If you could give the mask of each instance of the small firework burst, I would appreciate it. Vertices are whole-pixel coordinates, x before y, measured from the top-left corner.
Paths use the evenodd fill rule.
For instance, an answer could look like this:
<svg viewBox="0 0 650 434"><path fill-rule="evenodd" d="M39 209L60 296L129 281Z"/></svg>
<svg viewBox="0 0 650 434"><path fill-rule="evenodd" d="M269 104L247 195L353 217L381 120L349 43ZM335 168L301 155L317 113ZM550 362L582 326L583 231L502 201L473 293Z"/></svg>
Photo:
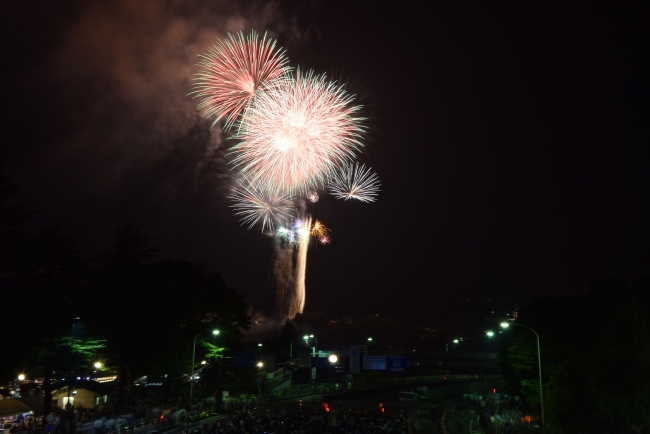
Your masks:
<svg viewBox="0 0 650 434"><path fill-rule="evenodd" d="M331 243L331 239L328 235L319 238L319 242L324 245L330 244Z"/></svg>
<svg viewBox="0 0 650 434"><path fill-rule="evenodd" d="M356 199L365 202L374 202L379 192L380 183L377 174L371 171L371 167L365 169L365 165L348 165L331 177L328 184L328 188L331 194L338 199Z"/></svg>
<svg viewBox="0 0 650 434"><path fill-rule="evenodd" d="M327 236L331 230L324 225L320 220L316 220L312 226L312 227L310 231L310 235L312 238L316 238L320 239Z"/></svg>
<svg viewBox="0 0 650 434"><path fill-rule="evenodd" d="M290 219L293 206L290 196L272 193L261 190L251 185L242 184L238 187L232 189L232 194L228 197L235 201L235 204L230 206L235 210L235 215L240 216L240 220L243 224L249 224L248 229L250 229L258 222L262 222L262 233L267 226L272 231L275 224L281 225Z"/></svg>
<svg viewBox="0 0 650 434"><path fill-rule="evenodd" d="M309 229L305 227L305 221L299 218L294 220L291 224L287 225L283 225L276 230L276 237L277 237L295 246L299 244L302 239L309 238L310 234Z"/></svg>
<svg viewBox="0 0 650 434"><path fill-rule="evenodd" d="M319 198L319 194L315 191L311 191L308 195L308 200L309 198L310 202L314 203L318 202Z"/></svg>

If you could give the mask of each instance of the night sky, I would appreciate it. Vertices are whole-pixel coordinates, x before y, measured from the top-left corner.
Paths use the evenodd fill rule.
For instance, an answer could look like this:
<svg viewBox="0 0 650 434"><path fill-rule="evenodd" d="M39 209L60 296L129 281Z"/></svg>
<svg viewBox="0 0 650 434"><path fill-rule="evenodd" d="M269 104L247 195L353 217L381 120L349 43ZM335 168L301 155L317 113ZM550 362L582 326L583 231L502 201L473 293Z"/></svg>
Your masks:
<svg viewBox="0 0 650 434"><path fill-rule="evenodd" d="M378 172L383 186L377 203L369 204L323 199L312 213L332 229L333 244L310 248L307 272L307 310L325 310L333 316L395 313L435 321L446 314L453 300L497 301L504 311L527 302L531 295L557 296L582 294L593 279L616 276L630 279L646 272L643 261L650 245L649 190L647 142L639 136L642 101L633 77L640 36L634 11L617 6L512 2L440 5L421 2L262 2L126 0L122 1L16 2L3 15L3 146L4 172L23 186L22 202L39 213L25 228L29 233L51 224L63 225L86 255L108 248L114 228L121 222L133 223L163 249L161 255L208 263L256 307L274 315L274 294L269 284L273 239L241 226L228 207L229 179L221 133L195 111L196 101L188 97L199 53L228 31L268 30L287 50L291 65L312 68L342 82L363 106L369 132L362 161Z"/></svg>

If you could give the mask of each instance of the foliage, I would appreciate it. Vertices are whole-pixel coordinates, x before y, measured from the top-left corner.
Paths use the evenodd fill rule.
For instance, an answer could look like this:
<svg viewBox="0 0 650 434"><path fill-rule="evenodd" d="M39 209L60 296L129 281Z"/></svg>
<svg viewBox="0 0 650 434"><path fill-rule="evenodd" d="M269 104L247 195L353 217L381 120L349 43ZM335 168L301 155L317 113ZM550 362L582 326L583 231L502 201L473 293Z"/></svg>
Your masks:
<svg viewBox="0 0 650 434"><path fill-rule="evenodd" d="M106 347L107 339L101 339L77 337L70 335L62 335L55 339L57 349L58 348L70 349L73 355L77 355L87 359L94 357L98 351Z"/></svg>
<svg viewBox="0 0 650 434"><path fill-rule="evenodd" d="M520 311L519 320L537 331L540 337L544 388L545 413L548 432L566 433L593 432L643 432L650 424L650 380L645 374L650 370L650 318L646 313L650 305L650 297L647 290L649 279L640 279L635 288L627 289L618 278L594 282L589 292L580 296L551 299L537 298ZM526 330L509 330L514 335L506 356L500 360L508 382L518 381L521 393L530 410L538 409L539 397L536 358L536 342L533 334Z"/></svg>
<svg viewBox="0 0 650 434"><path fill-rule="evenodd" d="M205 349L206 347L206 352L204 357L207 359L216 359L222 357L227 348L214 345L202 339L200 343Z"/></svg>
<svg viewBox="0 0 650 434"><path fill-rule="evenodd" d="M104 300L104 306L94 315L94 322L108 340L107 353L110 361L120 367L120 378L135 378L144 375L180 378L188 373L194 337L205 329L217 328L221 331L219 344L226 348L243 339L243 331L250 327L250 319L246 312L247 305L239 294L227 286L219 274L206 271L208 266L175 259L153 260L157 248L147 246L151 239L139 233L132 225L123 225L116 231L116 237L110 250L102 252L97 270L93 280L100 293L111 295ZM174 356L170 357L170 348L174 348Z"/></svg>
<svg viewBox="0 0 650 434"><path fill-rule="evenodd" d="M642 307L635 301L619 307L607 322L598 350L599 361L591 371L591 390L596 399L596 404L603 417L620 422L622 426L636 433L640 433L650 425L650 378L647 374L650 370L650 318Z"/></svg>

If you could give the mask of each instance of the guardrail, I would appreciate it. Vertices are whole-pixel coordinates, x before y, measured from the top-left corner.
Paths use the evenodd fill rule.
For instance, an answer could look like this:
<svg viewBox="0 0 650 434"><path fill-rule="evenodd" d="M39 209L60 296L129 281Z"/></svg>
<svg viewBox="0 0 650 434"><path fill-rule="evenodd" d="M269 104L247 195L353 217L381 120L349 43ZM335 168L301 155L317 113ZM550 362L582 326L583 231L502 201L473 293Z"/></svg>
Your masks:
<svg viewBox="0 0 650 434"><path fill-rule="evenodd" d="M435 376L407 377L386 378L376 379L371 382L363 383L329 383L314 385L293 386L292 388L280 391L262 394L260 399L268 403L274 401L314 396L317 395L367 390L393 386L402 386L421 385L425 383L429 383L459 381L477 381L483 378L473 375L437 375ZM499 379L499 375L486 375L485 380L495 380Z"/></svg>

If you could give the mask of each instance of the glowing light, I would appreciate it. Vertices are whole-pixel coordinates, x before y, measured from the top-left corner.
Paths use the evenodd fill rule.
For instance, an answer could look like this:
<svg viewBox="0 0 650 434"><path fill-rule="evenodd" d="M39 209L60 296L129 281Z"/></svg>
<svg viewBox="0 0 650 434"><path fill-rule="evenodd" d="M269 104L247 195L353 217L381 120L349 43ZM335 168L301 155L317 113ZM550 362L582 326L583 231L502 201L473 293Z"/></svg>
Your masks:
<svg viewBox="0 0 650 434"><path fill-rule="evenodd" d="M310 234L311 238L317 238L323 244L329 243L329 233L332 231L324 225L320 220L316 220L311 229ZM322 242L324 238L328 238L326 242Z"/></svg>
<svg viewBox="0 0 650 434"><path fill-rule="evenodd" d="M332 363L336 363L338 360L338 356L335 354L330 354L328 358L329 362Z"/></svg>
<svg viewBox="0 0 650 434"><path fill-rule="evenodd" d="M363 146L360 141L364 128L361 124L363 118L356 116L359 107L352 105L353 97L346 93L341 86L327 80L325 76L315 75L311 72L303 73L299 71L288 79L277 80L263 92L246 108L233 138L239 141L230 151L232 168L238 171L238 175L253 183L271 191L281 191L291 194L296 192L305 193L324 186L330 175L354 158L356 151Z"/></svg>
<svg viewBox="0 0 650 434"><path fill-rule="evenodd" d="M19 381L23 381L25 380L25 376L24 374L20 374L19 376L18 374L18 379Z"/></svg>
<svg viewBox="0 0 650 434"><path fill-rule="evenodd" d="M203 110L206 117L216 116L213 125L222 118L226 119L224 128L228 129L248 105L252 102L256 95L290 70L284 51L276 47L276 41L264 35L260 41L255 31L251 31L250 35L246 36L241 32L235 35L228 34L228 39L220 39L200 57L199 65L202 69L195 77L192 94L197 98L202 98L196 109Z"/></svg>
<svg viewBox="0 0 650 434"><path fill-rule="evenodd" d="M317 192L313 191L309 193L308 198L310 202L314 203L318 202L319 198L319 194Z"/></svg>
<svg viewBox="0 0 650 434"><path fill-rule="evenodd" d="M292 217L290 213L294 208L289 196L280 194L280 195L261 190L252 185L242 184L237 188L233 188L232 194L228 197L235 201L235 204L230 206L235 210L235 215L240 216L240 220L243 225L248 224L248 229L250 229L258 222L262 222L262 233L267 226L271 231L276 224L282 224Z"/></svg>
<svg viewBox="0 0 650 434"><path fill-rule="evenodd" d="M365 202L374 202L379 192L380 183L376 173L371 172L371 168L366 169L364 165L355 164L346 166L341 170L330 177L328 185L331 194L338 199L356 199Z"/></svg>
<svg viewBox="0 0 650 434"><path fill-rule="evenodd" d="M102 367L102 364L100 362L96 362L94 365L94 367L98 369Z"/></svg>

